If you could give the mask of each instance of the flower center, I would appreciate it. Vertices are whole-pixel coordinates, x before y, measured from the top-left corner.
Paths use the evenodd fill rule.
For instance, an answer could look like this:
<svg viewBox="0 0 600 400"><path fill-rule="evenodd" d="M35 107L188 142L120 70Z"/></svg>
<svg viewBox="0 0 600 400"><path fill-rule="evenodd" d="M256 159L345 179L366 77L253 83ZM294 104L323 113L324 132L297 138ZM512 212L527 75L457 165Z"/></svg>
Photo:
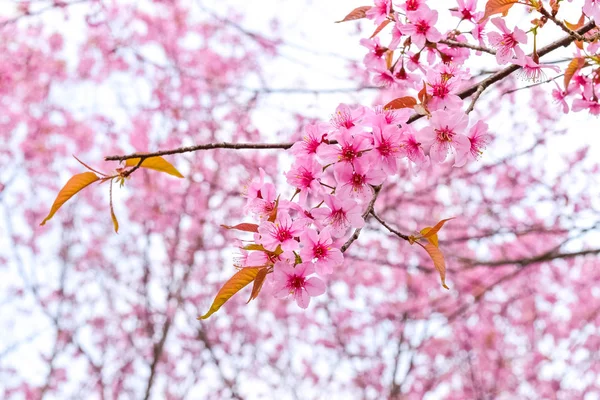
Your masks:
<svg viewBox="0 0 600 400"><path fill-rule="evenodd" d="M453 137L456 134L447 127L444 128L435 130L437 134L438 140L441 141L451 142Z"/></svg>
<svg viewBox="0 0 600 400"><path fill-rule="evenodd" d="M286 227L277 226L277 231L275 236L279 242L283 242L287 240L292 239L292 236L288 228Z"/></svg>
<svg viewBox="0 0 600 400"><path fill-rule="evenodd" d="M427 22L428 21L420 20L422 21L418 21L415 25L416 29L416 32L419 34L424 35L428 32L429 28L430 28Z"/></svg>
<svg viewBox="0 0 600 400"><path fill-rule="evenodd" d="M303 288L305 283L305 281L304 277L296 275L292 276L294 277L289 278L288 284L289 290L290 288L290 293L294 293L295 291Z"/></svg>
<svg viewBox="0 0 600 400"><path fill-rule="evenodd" d="M314 252L313 250L314 256L314 258L320 259L324 257L327 253L327 249L325 245L321 244L318 244L318 245L314 247Z"/></svg>

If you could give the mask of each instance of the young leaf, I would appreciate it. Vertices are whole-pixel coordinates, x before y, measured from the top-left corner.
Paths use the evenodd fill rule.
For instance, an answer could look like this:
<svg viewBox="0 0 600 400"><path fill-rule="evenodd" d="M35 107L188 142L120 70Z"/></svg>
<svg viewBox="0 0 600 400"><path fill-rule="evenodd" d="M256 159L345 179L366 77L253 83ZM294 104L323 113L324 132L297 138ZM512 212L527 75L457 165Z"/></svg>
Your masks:
<svg viewBox="0 0 600 400"><path fill-rule="evenodd" d="M445 219L438 222L433 228L429 229L428 230L425 234L422 233L424 238L428 238L431 237L437 233L447 221L454 219L454 217L446 219Z"/></svg>
<svg viewBox="0 0 600 400"><path fill-rule="evenodd" d="M413 108L416 104L417 106L417 100L414 98L409 96L405 96L405 97L398 98L391 101L384 106L384 109L394 109L409 108Z"/></svg>
<svg viewBox="0 0 600 400"><path fill-rule="evenodd" d="M576 58L575 58L570 62L565 70L564 77L564 85L566 91L570 82L575 73L585 65L585 60L582 58L578 57Z"/></svg>
<svg viewBox="0 0 600 400"><path fill-rule="evenodd" d="M70 179L60 191L55 200L47 217L42 221L40 225L45 225L46 222L52 218L57 211L63 204L80 191L92 183L98 181L100 178L95 174L91 172L85 172L73 176Z"/></svg>
<svg viewBox="0 0 600 400"><path fill-rule="evenodd" d="M336 23L339 23L354 20L361 19L366 17L366 12L373 7L369 6L362 6L354 9L341 20L340 21L336 21Z"/></svg>
<svg viewBox="0 0 600 400"><path fill-rule="evenodd" d="M110 185L109 196L109 200L111 216L115 232L116 233L118 233L119 225L114 210L112 198L112 190L113 182L111 178Z"/></svg>
<svg viewBox="0 0 600 400"><path fill-rule="evenodd" d="M159 157L151 157L146 159L142 162L141 167L151 169L162 172L181 178L184 176L170 163L163 158L158 156ZM140 158L133 158L125 160L125 166L137 166L140 161Z"/></svg>
<svg viewBox="0 0 600 400"><path fill-rule="evenodd" d="M433 228L429 227L424 227L420 232L423 237L429 242L433 244L434 246L438 247L438 238L437 234L435 234L428 236L424 236Z"/></svg>
<svg viewBox="0 0 600 400"><path fill-rule="evenodd" d="M241 223L239 224L234 226L222 225L220 226L227 229L233 229L248 232L258 233L258 226L257 224L247 223Z"/></svg>
<svg viewBox="0 0 600 400"><path fill-rule="evenodd" d="M379 25L369 39L371 39L377 35L382 30L392 21L388 19L386 19Z"/></svg>
<svg viewBox="0 0 600 400"><path fill-rule="evenodd" d="M433 262L435 267L439 273L441 280L443 288L449 289L445 282L446 268L444 257L440 249L431 243L422 244L417 243L426 250Z"/></svg>
<svg viewBox="0 0 600 400"><path fill-rule="evenodd" d="M492 15L501 13L504 17L507 15L509 10L514 4L518 2L518 0L489 0L486 4L484 16L480 19L479 23L480 22L486 19Z"/></svg>
<svg viewBox="0 0 600 400"><path fill-rule="evenodd" d="M208 312L197 319L206 319L219 310L223 304L227 301L235 294L251 282L254 281L261 269L265 267L246 267L241 269L227 281L219 291L216 296Z"/></svg>
<svg viewBox="0 0 600 400"><path fill-rule="evenodd" d="M260 292L268 272L268 268L264 267L259 270L254 280L254 282L252 290L251 295L247 303L256 298Z"/></svg>

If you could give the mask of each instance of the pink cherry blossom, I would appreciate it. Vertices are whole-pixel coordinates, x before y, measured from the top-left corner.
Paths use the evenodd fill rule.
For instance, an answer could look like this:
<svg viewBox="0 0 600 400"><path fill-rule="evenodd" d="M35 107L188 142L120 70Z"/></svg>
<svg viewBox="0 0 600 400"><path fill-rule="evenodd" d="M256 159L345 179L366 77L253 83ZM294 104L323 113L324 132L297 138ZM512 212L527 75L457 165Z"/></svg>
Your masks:
<svg viewBox="0 0 600 400"><path fill-rule="evenodd" d="M324 282L316 277L306 277L314 273L315 267L311 262L304 262L293 267L289 262L279 261L274 266L273 288L275 297L282 298L292 295L299 307L306 309L310 302L310 297L318 296L326 292L326 288Z"/></svg>
<svg viewBox="0 0 600 400"><path fill-rule="evenodd" d="M452 9L451 14L456 17L461 18L461 20L467 20L473 22L477 22L481 13L476 13L477 4L477 0L458 0L458 6L455 11Z"/></svg>
<svg viewBox="0 0 600 400"><path fill-rule="evenodd" d="M522 68L519 73L522 78L534 82L540 82L546 79L546 75L542 70L543 68L550 69L556 72L560 72L560 68L554 65L539 64L532 59L532 57L524 56L524 58L515 63L521 65Z"/></svg>
<svg viewBox="0 0 600 400"><path fill-rule="evenodd" d="M518 45L520 43L527 44L527 34L522 30L516 27L513 33L507 27L503 18L495 18L490 21L500 30L501 30L502 34L495 32L489 32L487 36L491 46L496 49L496 59L499 64L505 64L511 61L514 56L518 60L522 59L525 55Z"/></svg>
<svg viewBox="0 0 600 400"><path fill-rule="evenodd" d="M288 183L296 188L300 191L300 203L305 204L308 194L317 194L321 192L322 188L320 184L320 179L322 175L322 167L314 158L308 157L298 157L294 163L290 171L286 175Z"/></svg>
<svg viewBox="0 0 600 400"><path fill-rule="evenodd" d="M481 157L482 151L492 139L491 135L487 133L488 129L488 125L482 121L477 121L475 125L471 128L467 137L469 139L470 145L469 151L465 152L457 153L454 166L457 167L463 166L469 159L476 160Z"/></svg>
<svg viewBox="0 0 600 400"><path fill-rule="evenodd" d="M420 6L417 11L408 11L407 16L409 20L409 23L401 28L402 32L411 36L412 42L420 48L424 47L426 42L427 41L435 43L441 39L442 37L440 33L435 27L438 17L437 11L432 10L425 6Z"/></svg>
<svg viewBox="0 0 600 400"><path fill-rule="evenodd" d="M340 196L344 197L348 196L357 198L365 201L372 193L371 186L379 185L386 179L386 174L378 167L374 164L370 164L366 159L365 161L352 164L348 163L340 163L335 166L334 171L336 179L338 183L337 192Z"/></svg>
<svg viewBox="0 0 600 400"><path fill-rule="evenodd" d="M292 221L291 217L287 213L279 211L275 222L264 221L259 225L258 232L260 236L260 242L266 250L275 251L280 244L283 251L292 251L297 249L300 246L294 237L299 237L305 226L303 222L298 220Z"/></svg>
<svg viewBox="0 0 600 400"><path fill-rule="evenodd" d="M350 227L357 228L362 228L364 225L364 220L361 214L361 210L359 204L353 200L348 198L341 198L331 195L324 196L324 201L327 208L322 207L311 210L311 214L324 225L331 227L331 233L333 237L340 237L344 235Z"/></svg>
<svg viewBox="0 0 600 400"><path fill-rule="evenodd" d="M470 143L468 138L463 133L468 124L468 116L461 111L447 112L449 111L437 111L432 113L432 116L427 127L423 128L420 132L421 139L426 146L430 146L429 153L432 160L436 162L441 163L446 159L449 152L453 150L457 153L457 157L462 158L466 152L470 150Z"/></svg>
<svg viewBox="0 0 600 400"><path fill-rule="evenodd" d="M397 172L397 160L401 153L400 141L401 137L401 130L395 125L388 125L382 128L376 124L373 129L374 148L370 153L372 161L378 165L380 165L387 174L392 175Z"/></svg>
<svg viewBox="0 0 600 400"><path fill-rule="evenodd" d="M304 134L301 141L295 142L290 151L291 153L297 156L315 156L319 147L323 143L323 139L327 136L326 130L324 124L310 124L304 127Z"/></svg>
<svg viewBox="0 0 600 400"><path fill-rule="evenodd" d="M314 261L315 268L317 273L322 276L332 274L334 267L340 266L343 262L343 256L340 250L332 246L333 240L332 240L329 228L325 228L319 233L313 229L306 230L301 237L301 245L303 246L300 252L301 258L305 261Z"/></svg>
<svg viewBox="0 0 600 400"><path fill-rule="evenodd" d="M382 23L387 17L391 10L392 6L392 0L375 0L375 5L369 9L366 13L366 18L374 20L374 23L378 25Z"/></svg>
<svg viewBox="0 0 600 400"><path fill-rule="evenodd" d="M319 156L325 164L340 162L344 162L351 163L370 147L366 137L362 135L353 136L349 129L341 128L338 137L339 145L330 145L321 147L318 154Z"/></svg>
<svg viewBox="0 0 600 400"><path fill-rule="evenodd" d="M585 0L585 2L582 9L585 14L590 18L593 18L596 22L597 26L600 20L600 0Z"/></svg>
<svg viewBox="0 0 600 400"><path fill-rule="evenodd" d="M402 136L401 140L400 145L407 158L412 162L419 168L427 164L428 160L427 156L426 156L421 143L415 138L416 134L413 129L407 127L402 130Z"/></svg>

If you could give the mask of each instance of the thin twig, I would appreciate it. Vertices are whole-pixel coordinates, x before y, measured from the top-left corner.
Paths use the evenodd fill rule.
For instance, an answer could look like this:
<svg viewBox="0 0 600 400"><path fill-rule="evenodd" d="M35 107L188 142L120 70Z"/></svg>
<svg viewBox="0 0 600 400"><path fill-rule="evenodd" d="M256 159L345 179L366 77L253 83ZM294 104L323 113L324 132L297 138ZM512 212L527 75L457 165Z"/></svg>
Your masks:
<svg viewBox="0 0 600 400"><path fill-rule="evenodd" d="M366 223L366 221L369 216L373 210L374 205L378 197L382 187L382 185L377 186L373 186L374 194L365 211L362 216ZM362 228L357 228L353 234L341 248L341 252L344 253L349 247L353 242L357 240L361 232Z"/></svg>
<svg viewBox="0 0 600 400"><path fill-rule="evenodd" d="M206 150L219 149L234 149L238 150L243 149L288 149L295 143L233 143L223 142L221 143L212 143L178 148L146 153L135 153L127 155L118 155L105 157L105 161L122 161L133 158L141 158L143 159L152 157L176 154Z"/></svg>
<svg viewBox="0 0 600 400"><path fill-rule="evenodd" d="M409 236L405 235L391 227L382 219L376 214L374 210L371 210L371 215L383 226L389 231L399 237L407 241L409 241Z"/></svg>
<svg viewBox="0 0 600 400"><path fill-rule="evenodd" d="M466 48L470 49L485 52L494 55L496 54L496 51L492 49L485 47L468 43L466 42L460 42L453 40L448 39L444 39L437 42L440 43L447 45L451 47L457 47Z"/></svg>

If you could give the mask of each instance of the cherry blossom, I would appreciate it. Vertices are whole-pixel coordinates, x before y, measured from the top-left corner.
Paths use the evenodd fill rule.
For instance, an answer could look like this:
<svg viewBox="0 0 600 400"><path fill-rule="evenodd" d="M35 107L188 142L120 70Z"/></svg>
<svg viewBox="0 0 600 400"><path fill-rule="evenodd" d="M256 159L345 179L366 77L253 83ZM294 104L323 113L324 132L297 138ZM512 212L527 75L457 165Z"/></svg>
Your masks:
<svg viewBox="0 0 600 400"><path fill-rule="evenodd" d="M284 298L291 294L300 308L307 308L310 302L310 298L321 295L326 291L325 283L316 277L306 277L314 273L315 266L310 262L304 262L293 267L290 263L279 261L274 266L274 292L276 297Z"/></svg>
<svg viewBox="0 0 600 400"><path fill-rule="evenodd" d="M315 268L317 273L322 276L328 275L332 273L334 268L340 266L343 262L343 256L340 250L332 246L333 242L329 229L325 228L319 233L313 229L306 230L301 237L301 243L303 246L300 252L300 255L304 261L314 261Z"/></svg>

